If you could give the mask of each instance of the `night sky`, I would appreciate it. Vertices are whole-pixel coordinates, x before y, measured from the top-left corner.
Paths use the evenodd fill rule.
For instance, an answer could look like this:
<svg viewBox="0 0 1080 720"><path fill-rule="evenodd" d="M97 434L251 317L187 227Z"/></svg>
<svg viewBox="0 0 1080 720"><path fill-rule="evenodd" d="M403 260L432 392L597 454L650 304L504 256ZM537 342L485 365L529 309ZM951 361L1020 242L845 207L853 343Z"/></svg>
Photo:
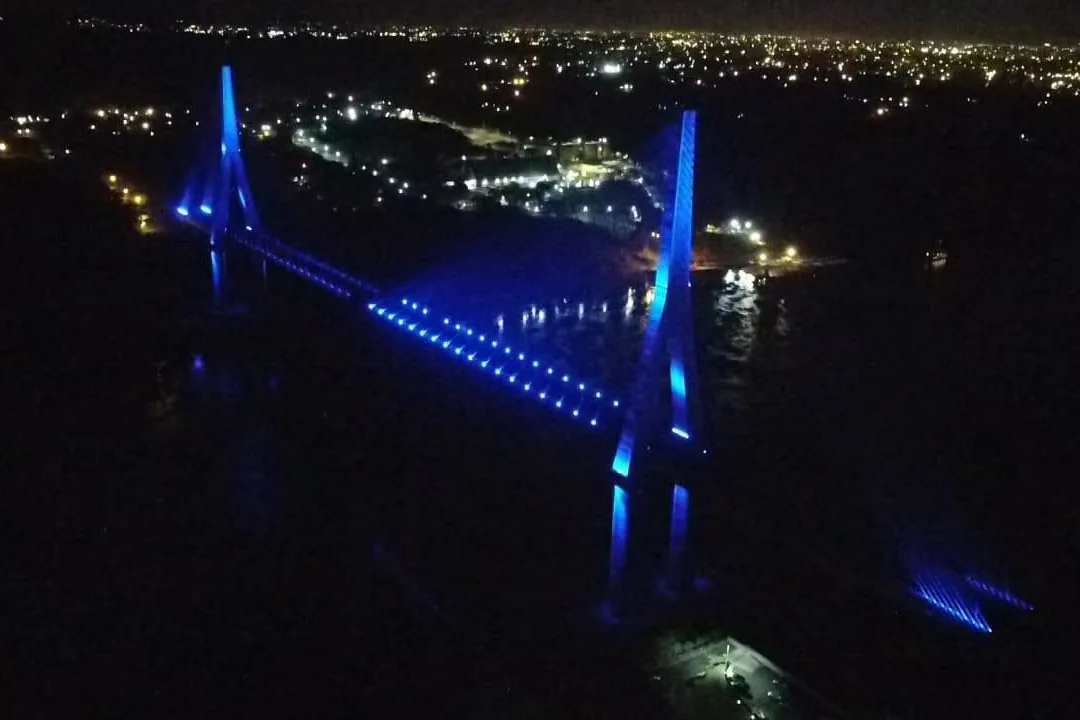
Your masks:
<svg viewBox="0 0 1080 720"><path fill-rule="evenodd" d="M176 19L249 21L307 19L375 23L429 23L445 25L529 25L562 27L714 29L724 31L767 30L815 32L842 34L978 39L1070 40L1080 38L1080 3L1070 0L808 0L550 0L179 0L0 0L0 12L8 16L25 13L75 14L159 20Z"/></svg>

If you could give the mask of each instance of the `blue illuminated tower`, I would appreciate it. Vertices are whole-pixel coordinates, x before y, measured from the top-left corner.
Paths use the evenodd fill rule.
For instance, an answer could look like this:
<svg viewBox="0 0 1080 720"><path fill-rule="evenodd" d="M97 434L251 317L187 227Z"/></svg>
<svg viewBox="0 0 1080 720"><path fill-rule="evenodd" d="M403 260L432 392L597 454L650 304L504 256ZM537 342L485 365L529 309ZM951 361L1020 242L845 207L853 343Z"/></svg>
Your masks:
<svg viewBox="0 0 1080 720"><path fill-rule="evenodd" d="M234 190L244 217L246 230L259 229L260 223L240 151L240 137L234 93L231 67L226 65L221 68L221 99L222 103L220 156L211 170L203 188L199 212L211 219L210 244L215 247L224 239L229 230L229 223L231 199ZM184 201L176 208L179 215L186 217L191 216L190 203L194 188L189 184L185 191Z"/></svg>
<svg viewBox="0 0 1080 720"><path fill-rule="evenodd" d="M678 444L690 444L700 430L699 411L697 404L697 368L694 348L690 288L692 249L696 111L684 111L681 118L675 180L668 193L662 222L660 248L653 301L650 308L637 374L611 468L618 477L614 489L611 540L609 594L619 594L622 575L627 562L631 503L627 489L633 487L632 462L637 444L654 440L669 432ZM689 517L689 496L685 486L676 485L673 491L669 551L669 572L674 579L683 563ZM661 379L666 376L670 384L671 410L670 422L661 423L658 411Z"/></svg>
<svg viewBox="0 0 1080 720"><path fill-rule="evenodd" d="M637 375L612 465L613 472L629 481L636 444L649 439L659 425L657 414L659 384L666 362L671 394L671 421L668 425L671 435L681 441L689 442L698 430L697 373L694 349L690 294L690 267L692 263L694 168L696 111L684 111L682 115L676 179L664 211L654 297L650 310Z"/></svg>

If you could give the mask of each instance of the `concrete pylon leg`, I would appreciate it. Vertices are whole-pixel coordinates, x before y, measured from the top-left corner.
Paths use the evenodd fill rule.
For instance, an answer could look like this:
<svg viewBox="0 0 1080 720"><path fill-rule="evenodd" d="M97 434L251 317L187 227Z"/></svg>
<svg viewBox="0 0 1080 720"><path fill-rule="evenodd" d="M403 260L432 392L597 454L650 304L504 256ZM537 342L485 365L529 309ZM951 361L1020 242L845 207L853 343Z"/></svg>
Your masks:
<svg viewBox="0 0 1080 720"><path fill-rule="evenodd" d="M608 581L602 608L604 619L609 622L616 622L623 616L627 602L628 591L626 574L629 561L629 547L631 512L631 496L625 488L617 484L613 486L612 503L611 530L608 570Z"/></svg>
<svg viewBox="0 0 1080 720"><path fill-rule="evenodd" d="M690 495L687 487L677 484L673 486L668 551L664 576L664 582L668 591L674 594L681 593L685 588L690 575L687 554L687 542L690 519Z"/></svg>
<svg viewBox="0 0 1080 720"><path fill-rule="evenodd" d="M214 247L210 251L210 259L213 305L215 310L220 311L224 309L227 299L225 273L225 264L223 251L219 248Z"/></svg>

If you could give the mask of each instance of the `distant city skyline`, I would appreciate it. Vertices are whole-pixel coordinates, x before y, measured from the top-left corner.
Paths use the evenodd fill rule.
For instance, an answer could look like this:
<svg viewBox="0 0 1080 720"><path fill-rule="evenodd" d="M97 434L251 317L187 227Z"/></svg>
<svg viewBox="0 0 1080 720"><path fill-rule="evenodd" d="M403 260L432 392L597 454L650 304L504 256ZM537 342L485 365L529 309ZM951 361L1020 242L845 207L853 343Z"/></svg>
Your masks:
<svg viewBox="0 0 1080 720"><path fill-rule="evenodd" d="M453 4L444 0L398 0L392 3L373 0L195 0L182 4L160 0L64 0L34 5L23 0L0 0L0 14L13 18L21 15L78 16L95 15L151 21L177 20L255 22L318 20L370 24L385 23L490 26L531 26L627 29L694 29L739 32L766 32L982 40L1061 41L1080 37L1080 7L1065 0L887 0L770 0L763 2L744 0L598 0L586 4L562 0L531 4L520 0L472 0Z"/></svg>

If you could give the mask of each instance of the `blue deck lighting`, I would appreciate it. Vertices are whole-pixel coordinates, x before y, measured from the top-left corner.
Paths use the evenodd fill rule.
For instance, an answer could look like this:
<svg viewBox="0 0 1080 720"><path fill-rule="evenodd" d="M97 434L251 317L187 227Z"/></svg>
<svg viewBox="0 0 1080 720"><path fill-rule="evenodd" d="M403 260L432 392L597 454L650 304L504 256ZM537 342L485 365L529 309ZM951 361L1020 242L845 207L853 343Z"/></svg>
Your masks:
<svg viewBox="0 0 1080 720"><path fill-rule="evenodd" d="M205 215L212 215L212 209L210 205L206 204L201 204L199 210Z"/></svg>
<svg viewBox="0 0 1080 720"><path fill-rule="evenodd" d="M468 362L476 362L480 367L491 371L494 376L507 379L509 384L520 385L527 394L532 390L536 378L554 374L554 368L546 365L541 366L540 362L496 340L489 340L486 336L478 334L472 339L473 333L466 325L448 318L442 318L442 327L453 324L458 341L454 342L448 338L441 343L444 348L453 351L454 356L464 356ZM430 335L429 340L434 343L438 336L432 332L425 314L419 304L406 301L403 305L405 309L394 312L388 312L376 302L366 303L367 308L377 316L390 320L393 326L402 327L419 336ZM592 427L598 425L603 413L603 407L593 399L594 391L584 383L573 383L577 390L571 390L551 404L557 410L569 410L572 418L580 417L587 412ZM498 358L510 359L516 356L519 366L498 364ZM548 386L536 394L540 400L546 400L552 388ZM569 382L571 377L568 373L564 378L563 382ZM502 352L492 351L491 348L502 348ZM542 372L536 368L544 367Z"/></svg>
<svg viewBox="0 0 1080 720"><path fill-rule="evenodd" d="M183 217L189 217L190 213L189 209L184 206L180 206L176 208L177 214Z"/></svg>

